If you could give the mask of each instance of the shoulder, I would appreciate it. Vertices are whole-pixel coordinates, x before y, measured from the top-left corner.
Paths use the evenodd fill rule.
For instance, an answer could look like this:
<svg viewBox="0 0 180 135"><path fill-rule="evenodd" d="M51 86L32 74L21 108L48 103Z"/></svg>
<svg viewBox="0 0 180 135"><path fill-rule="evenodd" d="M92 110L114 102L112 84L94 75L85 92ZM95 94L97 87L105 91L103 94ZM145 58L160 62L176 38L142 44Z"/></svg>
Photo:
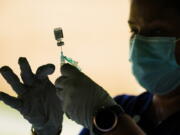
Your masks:
<svg viewBox="0 0 180 135"><path fill-rule="evenodd" d="M132 116L133 115L139 113L137 114L144 112L149 106L152 101L153 94L152 96L152 94L148 92L145 92L141 94L136 96L134 95L129 95L123 94L125 95L119 95L115 97L114 98L114 99L118 104L122 106L126 113Z"/></svg>

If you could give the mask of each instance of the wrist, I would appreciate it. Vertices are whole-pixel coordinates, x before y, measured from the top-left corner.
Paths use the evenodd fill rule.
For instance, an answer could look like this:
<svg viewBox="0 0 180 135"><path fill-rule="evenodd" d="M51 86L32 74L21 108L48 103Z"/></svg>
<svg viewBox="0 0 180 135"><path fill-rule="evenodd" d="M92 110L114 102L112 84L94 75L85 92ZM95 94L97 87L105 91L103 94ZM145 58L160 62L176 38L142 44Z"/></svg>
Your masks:
<svg viewBox="0 0 180 135"><path fill-rule="evenodd" d="M99 135L104 134L108 132L110 132L115 129L116 129L117 125L118 125L119 117L121 117L124 113L125 115L124 111L121 106L117 105L111 105L113 106L106 107L102 107L100 108L94 113L93 118L93 129L92 127L93 132Z"/></svg>

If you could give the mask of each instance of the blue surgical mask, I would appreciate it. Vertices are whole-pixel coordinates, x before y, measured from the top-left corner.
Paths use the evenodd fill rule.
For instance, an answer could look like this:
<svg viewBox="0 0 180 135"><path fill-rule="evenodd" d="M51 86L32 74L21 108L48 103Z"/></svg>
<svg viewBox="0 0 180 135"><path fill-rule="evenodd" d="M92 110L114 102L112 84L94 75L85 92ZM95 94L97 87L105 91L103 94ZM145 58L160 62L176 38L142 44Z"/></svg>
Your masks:
<svg viewBox="0 0 180 135"><path fill-rule="evenodd" d="M180 66L176 63L175 52L176 42L177 42L176 38L172 37L146 37L138 35L136 35L131 39L130 44L130 60L132 64L132 71L136 79L142 87L143 87L148 91L155 94L163 95L168 93L174 90L174 89L180 85Z"/></svg>

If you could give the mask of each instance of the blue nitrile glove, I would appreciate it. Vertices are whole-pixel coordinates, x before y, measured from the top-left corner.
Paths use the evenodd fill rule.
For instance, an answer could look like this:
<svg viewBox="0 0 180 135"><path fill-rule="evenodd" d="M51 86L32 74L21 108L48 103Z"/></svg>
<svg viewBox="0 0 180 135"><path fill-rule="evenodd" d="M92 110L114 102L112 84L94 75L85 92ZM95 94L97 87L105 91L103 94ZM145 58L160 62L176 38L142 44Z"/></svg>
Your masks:
<svg viewBox="0 0 180 135"><path fill-rule="evenodd" d="M35 131L38 135L57 135L61 132L63 115L62 107L60 99L57 97L56 93L56 89L47 76L53 73L55 69L55 65L49 64L45 65L38 68L36 74L33 74L29 64L26 58L19 58L19 63L21 71L21 77L23 81L23 83L21 83L19 79L13 72L9 67L5 66L0 69L0 71L2 75L5 79L11 86L18 96L17 98L15 97L10 96L6 93L0 92L0 100L1 100L6 104L17 110L22 114L24 118L30 122Z"/></svg>
<svg viewBox="0 0 180 135"><path fill-rule="evenodd" d="M93 114L98 108L105 106L103 107L111 106L116 104L115 102L104 89L97 84L84 74L77 69L77 68L73 66L68 64L64 64L61 68L61 72L62 76L57 79L55 83L56 88L60 90L57 93L58 97L62 100L63 109L67 116L71 119L89 129L92 131L92 120Z"/></svg>

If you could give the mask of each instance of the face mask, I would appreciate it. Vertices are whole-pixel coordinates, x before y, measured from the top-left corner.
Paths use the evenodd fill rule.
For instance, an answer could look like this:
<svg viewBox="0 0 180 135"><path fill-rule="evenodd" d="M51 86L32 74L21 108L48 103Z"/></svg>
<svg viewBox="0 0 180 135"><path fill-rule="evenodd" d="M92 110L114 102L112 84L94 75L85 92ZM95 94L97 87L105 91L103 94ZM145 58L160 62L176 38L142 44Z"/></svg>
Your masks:
<svg viewBox="0 0 180 135"><path fill-rule="evenodd" d="M132 71L136 79L142 87L143 87L149 92L157 94L162 95L166 94L170 92L180 85L180 67L176 62L175 56L176 38L168 37L144 37L139 35L135 35L135 36L130 42L130 61L132 64Z"/></svg>

